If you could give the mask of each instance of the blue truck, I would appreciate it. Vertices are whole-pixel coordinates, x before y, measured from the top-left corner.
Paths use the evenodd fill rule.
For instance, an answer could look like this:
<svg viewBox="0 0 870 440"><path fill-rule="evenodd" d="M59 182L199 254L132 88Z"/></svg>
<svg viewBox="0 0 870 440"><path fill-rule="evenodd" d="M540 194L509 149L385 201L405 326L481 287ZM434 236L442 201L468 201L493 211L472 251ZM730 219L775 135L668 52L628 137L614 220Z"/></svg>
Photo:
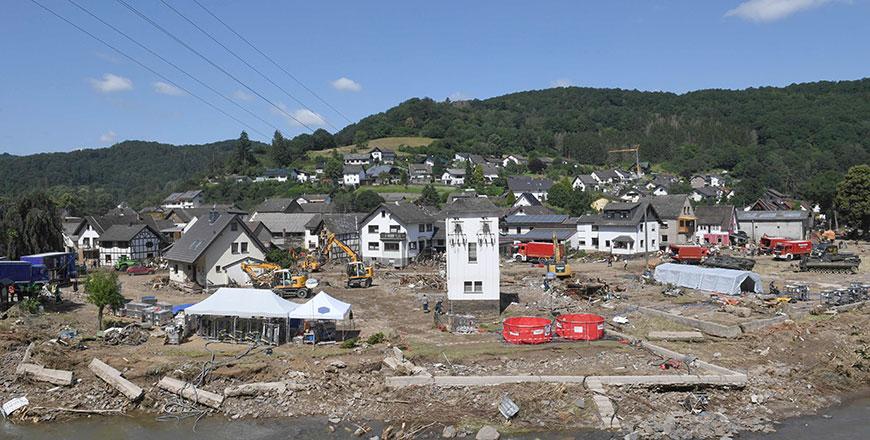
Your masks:
<svg viewBox="0 0 870 440"><path fill-rule="evenodd" d="M78 278L78 270L76 253L70 252L49 252L23 256L19 260L31 263L35 265L42 265L46 268L49 278L49 282L55 284L63 286L68 285Z"/></svg>
<svg viewBox="0 0 870 440"><path fill-rule="evenodd" d="M24 296L34 291L34 288L40 288L50 282L50 277L47 268L41 264L35 264L25 261L0 261L0 304L8 304L12 302L22 300Z"/></svg>

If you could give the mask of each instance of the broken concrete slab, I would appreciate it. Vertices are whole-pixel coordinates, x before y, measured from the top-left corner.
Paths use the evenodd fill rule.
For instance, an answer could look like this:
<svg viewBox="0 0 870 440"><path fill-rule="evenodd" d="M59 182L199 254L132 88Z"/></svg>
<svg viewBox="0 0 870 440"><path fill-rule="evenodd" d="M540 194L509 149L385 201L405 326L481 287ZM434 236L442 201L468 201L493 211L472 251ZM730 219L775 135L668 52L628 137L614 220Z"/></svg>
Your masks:
<svg viewBox="0 0 870 440"><path fill-rule="evenodd" d="M696 342L704 340L704 336L701 332L693 331L650 331L648 334L648 339L653 340L681 341Z"/></svg>
<svg viewBox="0 0 870 440"><path fill-rule="evenodd" d="M779 315L774 317L770 318L756 320L740 324L740 327L744 333L748 333L756 331L772 326L781 324L790 319L787 315Z"/></svg>
<svg viewBox="0 0 870 440"><path fill-rule="evenodd" d="M718 337L729 338L736 338L742 336L742 329L738 326L729 326L693 318L685 317L647 307L637 307L638 311L645 314L662 318L686 326L697 329L704 333Z"/></svg>
<svg viewBox="0 0 870 440"><path fill-rule="evenodd" d="M21 363L16 369L16 374L28 377L34 380L51 383L56 385L69 386L73 385L73 372L71 371L49 369L42 366L30 363Z"/></svg>
<svg viewBox="0 0 870 440"><path fill-rule="evenodd" d="M593 379L604 385L671 386L729 386L740 387L746 384L747 376L740 374L728 375L673 375L651 376L535 376L531 375L523 376L393 376L385 378L386 386L393 388L398 388L412 386L439 386L443 387L462 386L490 386L507 384L530 383L581 383Z"/></svg>
<svg viewBox="0 0 870 440"><path fill-rule="evenodd" d="M180 396L188 400L208 406L216 409L220 407L225 396L196 388L191 384L168 376L163 378L158 382L157 387L169 392Z"/></svg>
<svg viewBox="0 0 870 440"><path fill-rule="evenodd" d="M98 377L113 387L130 400L136 402L144 396L143 389L130 381L122 377L122 375L119 371L98 359L94 358L87 367Z"/></svg>
<svg viewBox="0 0 870 440"><path fill-rule="evenodd" d="M587 387L592 393L592 399L596 406L602 423L605 429L620 430L621 426L619 419L615 415L615 409L611 401L606 395L602 383L597 380L593 379L586 382Z"/></svg>

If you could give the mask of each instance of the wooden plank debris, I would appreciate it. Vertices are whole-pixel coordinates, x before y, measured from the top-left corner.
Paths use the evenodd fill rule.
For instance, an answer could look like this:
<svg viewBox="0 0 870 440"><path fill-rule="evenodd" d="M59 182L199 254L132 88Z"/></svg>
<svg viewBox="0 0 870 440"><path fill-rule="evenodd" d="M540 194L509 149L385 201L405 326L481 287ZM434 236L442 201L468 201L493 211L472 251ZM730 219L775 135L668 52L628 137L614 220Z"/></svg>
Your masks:
<svg viewBox="0 0 870 440"><path fill-rule="evenodd" d="M166 376L161 379L157 384L158 388L180 396L188 400L216 409L220 407L225 396L199 389L198 389L191 384L177 379Z"/></svg>
<svg viewBox="0 0 870 440"><path fill-rule="evenodd" d="M122 375L119 371L98 359L95 357L87 367L98 377L113 387L130 400L134 402L140 400L144 395L143 389L130 381L122 377Z"/></svg>

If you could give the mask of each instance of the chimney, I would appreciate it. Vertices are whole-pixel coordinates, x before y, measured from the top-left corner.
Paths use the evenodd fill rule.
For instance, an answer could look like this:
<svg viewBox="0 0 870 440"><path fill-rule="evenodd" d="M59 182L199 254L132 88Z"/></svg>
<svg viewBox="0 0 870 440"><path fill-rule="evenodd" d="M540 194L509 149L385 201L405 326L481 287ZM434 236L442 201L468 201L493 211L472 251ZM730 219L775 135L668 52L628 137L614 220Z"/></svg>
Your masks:
<svg viewBox="0 0 870 440"><path fill-rule="evenodd" d="M216 210L216 206L213 206L209 213L209 217L208 217L210 225L215 223L219 217L220 215Z"/></svg>

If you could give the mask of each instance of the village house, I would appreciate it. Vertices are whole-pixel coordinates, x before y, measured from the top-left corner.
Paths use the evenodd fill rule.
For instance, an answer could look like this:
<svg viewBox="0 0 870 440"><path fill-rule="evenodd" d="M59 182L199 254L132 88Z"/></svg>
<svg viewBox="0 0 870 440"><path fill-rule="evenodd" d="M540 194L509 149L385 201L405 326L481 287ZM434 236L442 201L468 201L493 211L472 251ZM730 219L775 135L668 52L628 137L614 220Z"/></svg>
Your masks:
<svg viewBox="0 0 870 440"><path fill-rule="evenodd" d="M506 211L505 217L513 215L547 215L554 214L554 211L547 207L543 205L532 205L530 206L514 206L510 208Z"/></svg>
<svg viewBox="0 0 870 440"><path fill-rule="evenodd" d="M704 243L730 245L730 235L734 233L738 230L737 223L736 208L732 205L700 205L695 207L696 225L696 236L698 241Z"/></svg>
<svg viewBox="0 0 870 440"><path fill-rule="evenodd" d="M194 208L199 207L203 204L204 196L202 190L191 190L193 191L179 192L172 193L163 200L161 207L165 209L180 208Z"/></svg>
<svg viewBox="0 0 870 440"><path fill-rule="evenodd" d="M498 167L489 163L485 163L487 164L482 165L483 177L485 181L490 183L499 178L499 171Z"/></svg>
<svg viewBox="0 0 870 440"><path fill-rule="evenodd" d="M461 168L449 168L445 170L440 179L443 184L454 186L460 186L464 185L465 179L465 169Z"/></svg>
<svg viewBox="0 0 870 440"><path fill-rule="evenodd" d="M432 167L434 167L439 161L435 156L429 155L423 160L422 164Z"/></svg>
<svg viewBox="0 0 870 440"><path fill-rule="evenodd" d="M572 182L572 188L575 190L579 190L584 192L589 191L596 191L600 190L599 181L594 178L590 175L577 175Z"/></svg>
<svg viewBox="0 0 870 440"><path fill-rule="evenodd" d="M425 164L409 164L408 174L410 183L421 184L427 184L432 182L432 166L424 163Z"/></svg>
<svg viewBox="0 0 870 440"><path fill-rule="evenodd" d="M238 214L222 214L213 212L204 218L199 218L177 243L164 255L168 263L170 281L176 283L191 283L204 287L226 286L232 283L243 285L249 283L249 279L240 268L240 264L244 262L253 263L264 262L266 249L249 228L247 223Z"/></svg>
<svg viewBox="0 0 870 440"><path fill-rule="evenodd" d="M621 200L629 202L636 202L642 197L648 196L648 194L645 190L635 187L625 189L619 197L620 201Z"/></svg>
<svg viewBox="0 0 870 440"><path fill-rule="evenodd" d="M668 195L668 188L662 185L658 185L651 188L650 189L650 193L654 196L661 196Z"/></svg>
<svg viewBox="0 0 870 440"><path fill-rule="evenodd" d="M296 176L295 171L289 170L282 168L275 168L266 170L260 175L254 178L254 182L264 182L268 181L279 182L285 182L289 179L295 180Z"/></svg>
<svg viewBox="0 0 870 440"><path fill-rule="evenodd" d="M746 231L751 241L756 242L763 236L785 237L791 239L807 239L813 225L813 220L811 211L793 210L777 210L775 211L737 211L737 220L740 230Z"/></svg>
<svg viewBox="0 0 870 440"><path fill-rule="evenodd" d="M543 202L547 200L547 194L553 184L551 180L544 178L533 178L526 176L510 176L508 179L508 190L513 193L515 197L519 198L522 193L530 193Z"/></svg>
<svg viewBox="0 0 870 440"><path fill-rule="evenodd" d="M498 318L500 310L500 299L499 214L500 210L487 199L481 198L459 198L444 208L445 218L443 225L445 236L447 279L447 313L454 315L472 315L480 319Z"/></svg>
<svg viewBox="0 0 870 440"><path fill-rule="evenodd" d="M531 193L526 192L517 197L512 205L513 207L532 206L542 206L541 201Z"/></svg>
<svg viewBox="0 0 870 440"><path fill-rule="evenodd" d="M720 201L723 195L722 189L720 188L709 186L701 186L703 187L694 188L689 196L695 203L716 203Z"/></svg>
<svg viewBox="0 0 870 440"><path fill-rule="evenodd" d="M367 180L367 176L365 171L361 165L345 165L343 169L342 185L349 187L355 187L364 184Z"/></svg>
<svg viewBox="0 0 870 440"><path fill-rule="evenodd" d="M577 239L578 243L582 242L587 243L586 249L609 253L615 255L633 255L658 251L659 232L658 227L661 223L658 215L647 199L642 199L638 202L632 203L613 202L606 205L600 215L595 217L593 223L587 218L579 217L577 229L580 234ZM646 213L646 221L644 221L644 213Z"/></svg>
<svg viewBox="0 0 870 440"><path fill-rule="evenodd" d="M71 231L70 236L76 238L76 247L79 253L79 258L84 264L94 267L104 265L107 257L102 256L100 239L114 225L135 226L148 226L152 232L156 232L159 240L162 240L156 221L148 215L141 215L130 209L125 209L113 209L105 216L84 216L81 222L77 223L75 230ZM111 265L117 260L117 256L122 255L120 251L116 252L110 250L116 246L113 239L110 247L104 249L110 252ZM124 255L130 256L133 252L129 252ZM144 252L145 257L150 252ZM137 255L143 254L137 251Z"/></svg>
<svg viewBox="0 0 870 440"><path fill-rule="evenodd" d="M328 194L302 194L295 199L297 203L301 204L308 203L331 203L331 196Z"/></svg>
<svg viewBox="0 0 870 440"><path fill-rule="evenodd" d="M695 189L707 186L712 187L719 187L723 185L723 180L719 176L713 175L694 175L690 180L690 186Z"/></svg>
<svg viewBox="0 0 870 440"><path fill-rule="evenodd" d="M396 267L404 267L417 257L421 253L431 249L434 232L434 218L417 206L409 202L399 201L391 203L383 203L366 216L360 224L361 252L363 259L367 262L377 262Z"/></svg>
<svg viewBox="0 0 870 440"><path fill-rule="evenodd" d="M323 240L323 232L328 231L359 255L361 255L360 242L360 226L367 213L330 214L320 214L313 217L305 224L305 249L312 251L323 248L326 244ZM330 250L328 258L332 260L345 260L349 258L339 247L333 246Z"/></svg>
<svg viewBox="0 0 870 440"><path fill-rule="evenodd" d="M160 257L162 240L160 233L147 225L141 224L115 224L106 229L99 239L99 246L100 258L104 266L111 266L119 260L127 258L138 260L148 260Z"/></svg>
<svg viewBox="0 0 870 440"><path fill-rule="evenodd" d="M390 164L394 164L397 156L394 151L388 149L384 149L377 147L372 149L369 153L374 163Z"/></svg>
<svg viewBox="0 0 870 440"><path fill-rule="evenodd" d="M794 198L790 195L783 193L773 189L767 188L759 199L744 208L745 211L764 211L787 210L814 210L809 203Z"/></svg>
<svg viewBox="0 0 870 440"><path fill-rule="evenodd" d="M391 165L375 165L365 171L366 178L370 184L394 184L399 183L401 175L401 170L398 168Z"/></svg>
<svg viewBox="0 0 870 440"><path fill-rule="evenodd" d="M369 165L371 162L371 155L367 153L349 153L344 155L344 165Z"/></svg>
<svg viewBox="0 0 870 440"><path fill-rule="evenodd" d="M591 173L591 177L596 180L600 184L610 184L630 179L630 174L616 169L612 169L610 170L598 170Z"/></svg>
<svg viewBox="0 0 870 440"><path fill-rule="evenodd" d="M282 249L287 249L305 246L304 242L306 231L305 225L319 213L304 213L300 212L290 213L267 213L256 212L247 218L247 222L261 222L271 233L271 244Z"/></svg>
<svg viewBox="0 0 870 440"><path fill-rule="evenodd" d="M571 224L569 216L562 214L538 215L524 215L515 214L506 216L500 223L501 227L501 232L506 235L515 236L519 236L537 228L546 228L550 229L565 228L573 228L576 226Z"/></svg>
<svg viewBox="0 0 870 440"><path fill-rule="evenodd" d="M696 228L696 218L695 209L692 205L688 196L684 194L675 194L654 197L647 199L652 205L661 220L660 231L659 244L661 248L665 248L671 244L686 244L693 241Z"/></svg>
<svg viewBox="0 0 870 440"><path fill-rule="evenodd" d="M291 173L293 175L295 175L295 178L298 183L303 183L312 182L316 180L316 175L307 172L303 170L293 169Z"/></svg>

